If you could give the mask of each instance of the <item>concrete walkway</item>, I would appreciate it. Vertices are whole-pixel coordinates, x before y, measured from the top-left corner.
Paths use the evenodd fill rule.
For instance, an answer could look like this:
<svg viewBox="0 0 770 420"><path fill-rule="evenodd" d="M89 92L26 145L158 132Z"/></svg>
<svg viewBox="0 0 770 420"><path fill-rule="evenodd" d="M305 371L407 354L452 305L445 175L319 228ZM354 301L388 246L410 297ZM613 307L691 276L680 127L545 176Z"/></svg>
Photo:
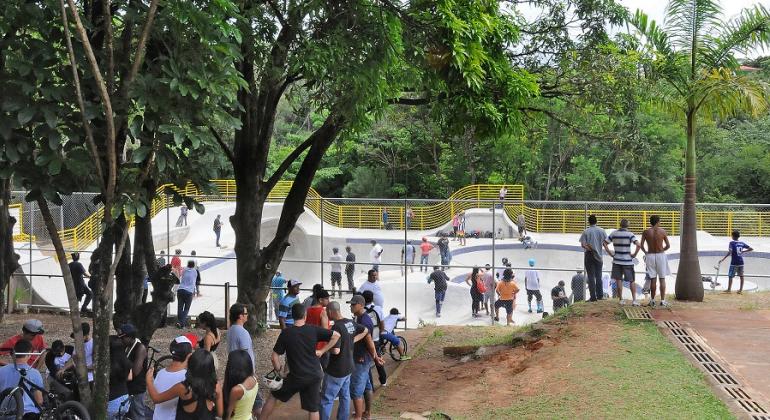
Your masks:
<svg viewBox="0 0 770 420"><path fill-rule="evenodd" d="M675 310L652 310L655 321L677 321L695 330L715 353L729 365L730 370L738 376L743 384L759 394L755 397L763 399L766 406L770 400L770 310Z"/></svg>

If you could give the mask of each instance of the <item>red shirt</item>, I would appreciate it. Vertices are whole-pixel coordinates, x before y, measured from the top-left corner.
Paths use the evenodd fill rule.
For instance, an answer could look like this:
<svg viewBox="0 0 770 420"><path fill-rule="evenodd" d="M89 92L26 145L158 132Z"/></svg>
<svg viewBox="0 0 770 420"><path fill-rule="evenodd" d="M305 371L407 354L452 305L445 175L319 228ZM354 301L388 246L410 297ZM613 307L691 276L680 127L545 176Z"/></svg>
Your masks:
<svg viewBox="0 0 770 420"><path fill-rule="evenodd" d="M306 318L306 324L319 326L326 329L330 329L330 324L327 318L326 325L321 325L321 313L327 309L322 306L313 306L307 309ZM316 348L316 349L320 349L324 347L328 342L318 342Z"/></svg>
<svg viewBox="0 0 770 420"><path fill-rule="evenodd" d="M172 271L181 279L182 267L182 265L181 258L177 256L173 256L171 260Z"/></svg>
<svg viewBox="0 0 770 420"><path fill-rule="evenodd" d="M420 246L422 254L423 255L429 255L430 251L435 247L430 243L428 242L422 242Z"/></svg>
<svg viewBox="0 0 770 420"><path fill-rule="evenodd" d="M44 338L42 334L37 334L31 342L32 346L32 352L40 352L44 351L47 347ZM5 342L0 344L0 348L13 348L17 342L23 338L23 334L19 334L10 338ZM34 364L38 357L33 355L34 356L30 356L28 363L30 366ZM11 354L7 350L0 353L1 354L6 355Z"/></svg>

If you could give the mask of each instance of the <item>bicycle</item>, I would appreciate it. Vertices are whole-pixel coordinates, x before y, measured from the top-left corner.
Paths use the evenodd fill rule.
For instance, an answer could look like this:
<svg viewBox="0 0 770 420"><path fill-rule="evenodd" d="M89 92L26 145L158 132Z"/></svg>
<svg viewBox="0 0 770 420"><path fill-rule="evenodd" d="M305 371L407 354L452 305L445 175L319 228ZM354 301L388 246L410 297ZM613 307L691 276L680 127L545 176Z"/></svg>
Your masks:
<svg viewBox="0 0 770 420"><path fill-rule="evenodd" d="M14 368L19 372L19 381L17 386L6 389L0 392L0 418L21 420L25 414L24 399L25 395L29 398L40 413L40 419L73 420L90 420L90 415L84 406L76 401L64 401L64 396L54 391L49 391L27 379L27 369L18 368L15 362L17 355L26 356L39 356L45 353L16 353L11 349L0 349L0 351L9 351L14 364ZM35 391L41 392L44 397L42 405L38 403L32 395Z"/></svg>
<svg viewBox="0 0 770 420"><path fill-rule="evenodd" d="M157 359L155 358L157 353L161 352L155 348L151 346L147 345L148 351L151 351L150 356L148 360L148 366L152 366L154 370L153 377L157 376L157 373L162 369L167 368L171 364L172 360L172 355L164 355Z"/></svg>
<svg viewBox="0 0 770 420"><path fill-rule="evenodd" d="M386 348L391 358L395 361L401 361L401 355L398 350L398 346L395 345L389 341L381 338L377 346L377 352L380 357L385 353ZM400 342L403 347L404 354L402 355L406 356L408 349L408 344L406 339L402 336L396 335Z"/></svg>

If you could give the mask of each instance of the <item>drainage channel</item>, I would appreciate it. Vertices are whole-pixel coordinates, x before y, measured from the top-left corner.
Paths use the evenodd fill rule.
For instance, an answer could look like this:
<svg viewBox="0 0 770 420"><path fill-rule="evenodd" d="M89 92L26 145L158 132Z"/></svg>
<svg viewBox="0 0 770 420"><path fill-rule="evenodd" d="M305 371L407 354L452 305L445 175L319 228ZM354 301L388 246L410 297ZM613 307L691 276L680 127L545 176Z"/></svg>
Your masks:
<svg viewBox="0 0 770 420"><path fill-rule="evenodd" d="M713 356L708 349L701 345L699 340L691 334L678 321L664 321L658 324L670 330L671 334L694 359L697 360L701 368L714 379L720 388L724 390L726 394L734 400L738 406L744 410L752 420L770 420L770 415L766 409L744 389L740 381Z"/></svg>

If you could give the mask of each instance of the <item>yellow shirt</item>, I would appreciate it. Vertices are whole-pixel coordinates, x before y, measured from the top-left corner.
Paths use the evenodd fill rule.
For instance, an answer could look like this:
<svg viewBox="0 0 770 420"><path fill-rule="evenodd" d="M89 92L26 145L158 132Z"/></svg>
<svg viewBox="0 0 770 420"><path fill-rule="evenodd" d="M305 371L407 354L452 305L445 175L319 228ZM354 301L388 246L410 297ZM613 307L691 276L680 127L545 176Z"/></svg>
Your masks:
<svg viewBox="0 0 770 420"><path fill-rule="evenodd" d="M257 396L259 386L257 381L255 381L255 385L250 389L247 390L242 384L238 384L237 386L241 387L244 393L240 400L236 403L233 416L232 415L231 420L252 420L252 409Z"/></svg>

